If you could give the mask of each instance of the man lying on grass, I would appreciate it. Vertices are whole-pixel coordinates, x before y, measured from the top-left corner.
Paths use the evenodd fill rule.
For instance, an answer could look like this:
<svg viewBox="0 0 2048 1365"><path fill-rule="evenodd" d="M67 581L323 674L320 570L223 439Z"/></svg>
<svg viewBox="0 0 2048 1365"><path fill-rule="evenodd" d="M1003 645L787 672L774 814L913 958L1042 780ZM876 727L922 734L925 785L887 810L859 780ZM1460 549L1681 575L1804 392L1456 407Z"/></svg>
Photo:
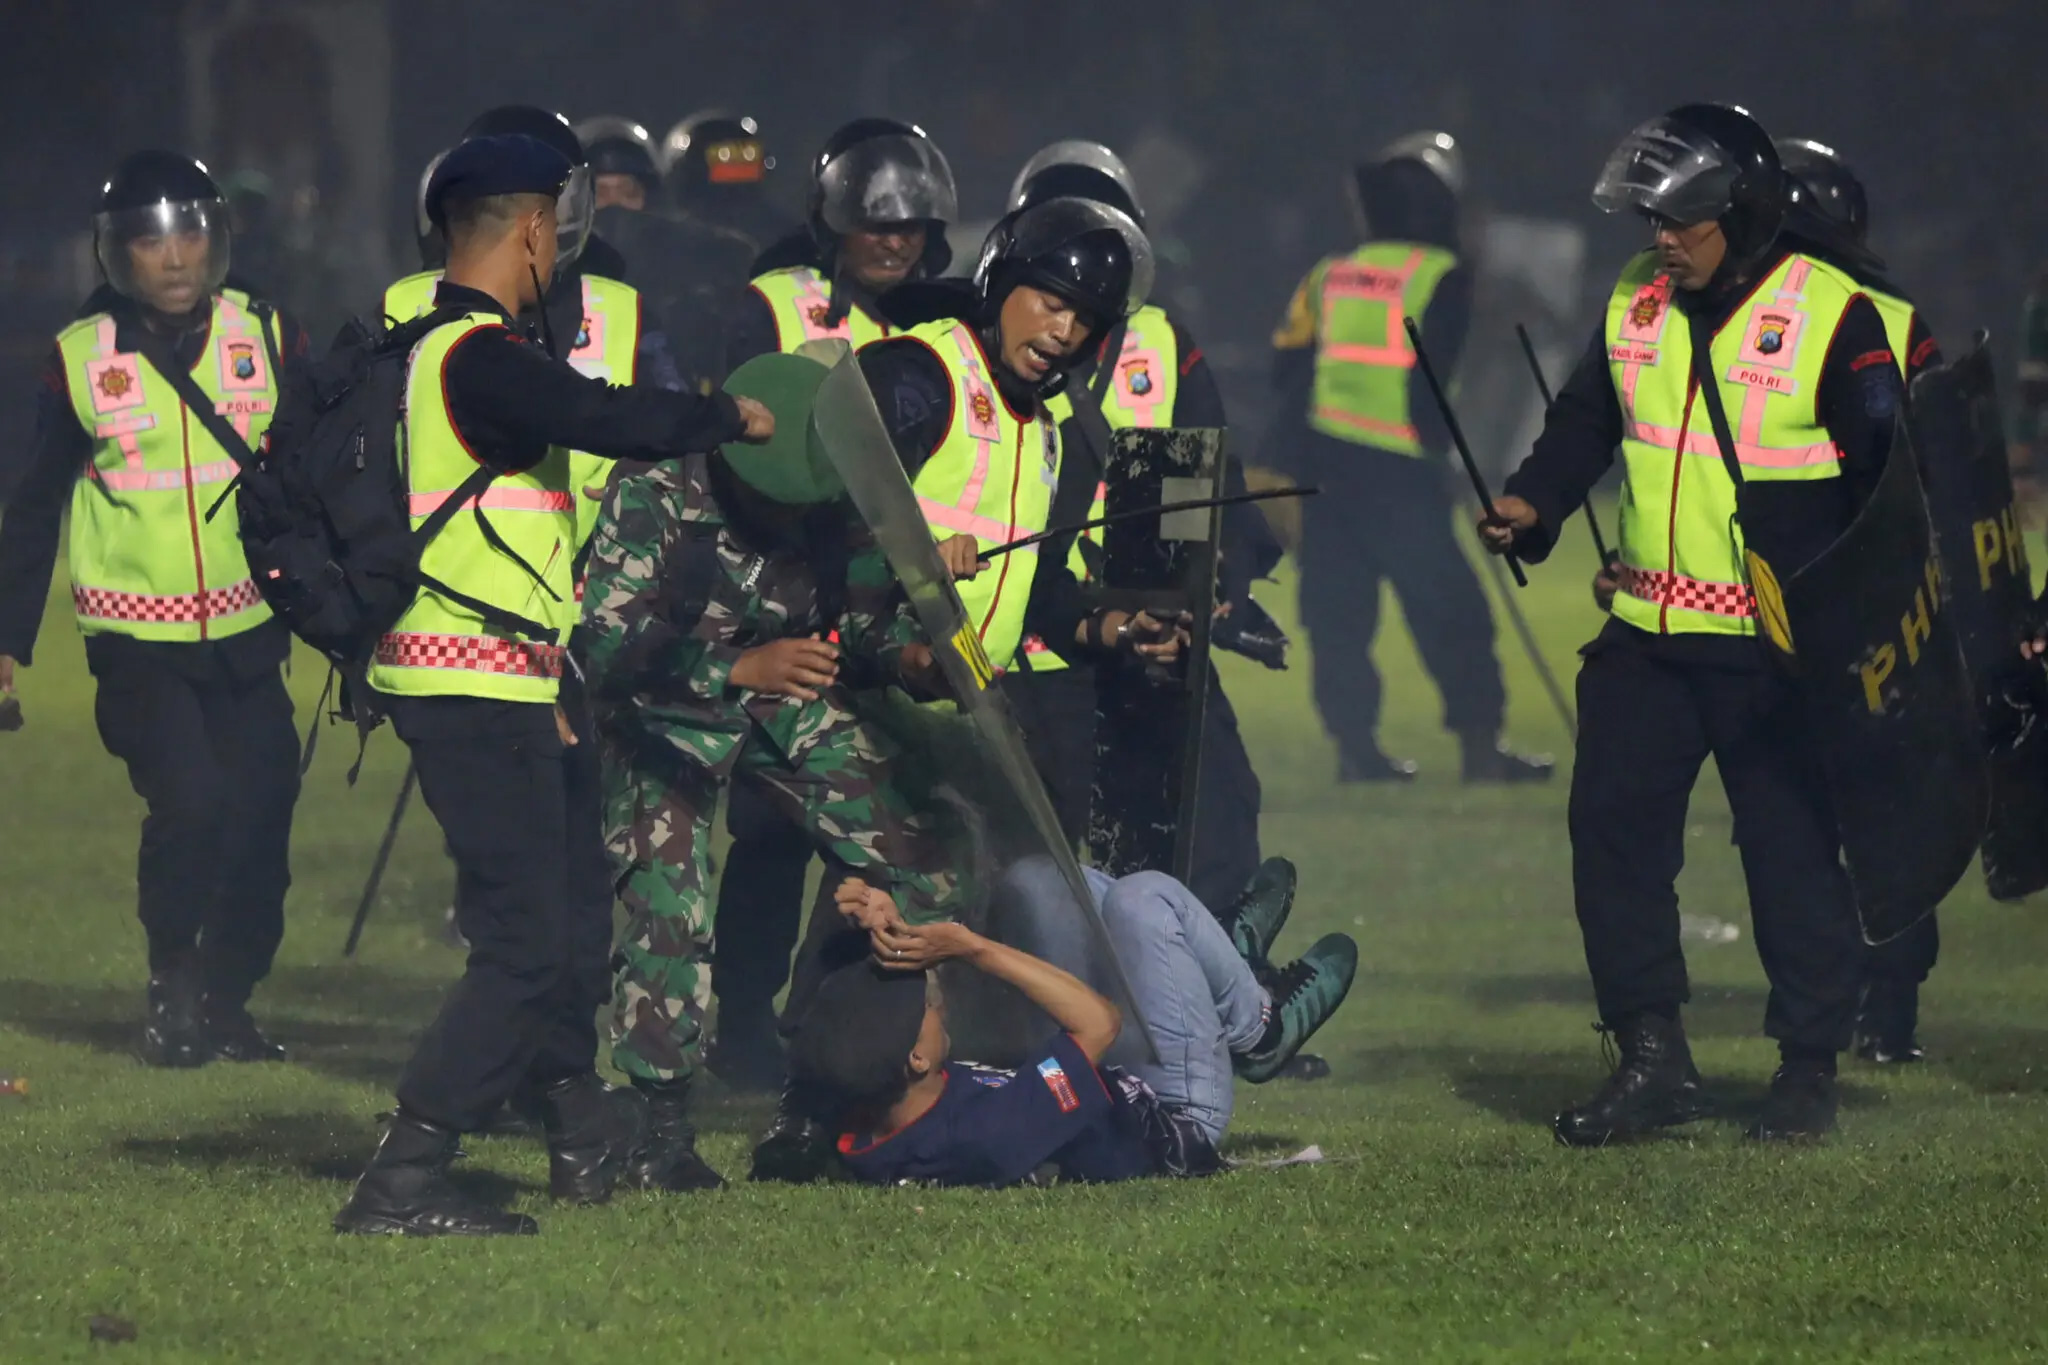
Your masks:
<svg viewBox="0 0 2048 1365"><path fill-rule="evenodd" d="M882 1184L906 1180L993 1187L1016 1183L1051 1163L1063 1178L1106 1182L1150 1175L1205 1175L1223 1167L1217 1151L1232 1109L1233 1074L1254 1083L1272 1079L1342 1002L1356 973L1357 949L1348 935L1328 935L1283 969L1265 967L1266 952L1291 903L1291 874L1274 896L1253 897L1226 927L1172 877L1148 872L1115 880L1089 869L1089 886L1129 980L1132 1000L1149 1022L1161 1060L1129 1069L1099 1066L1123 1027L1117 1007L1063 968L953 923L905 925L888 894L850 878L836 891L840 910L869 930L873 957L838 968L824 981L791 1035L791 1073L814 1093L833 1122L844 1167L859 1181ZM945 1006L933 968L954 959L1016 988L1058 1025L1032 1064L1009 1072L951 1060ZM1044 926L1075 922L1069 892L1052 865L1027 862L1012 870L1006 889Z"/></svg>

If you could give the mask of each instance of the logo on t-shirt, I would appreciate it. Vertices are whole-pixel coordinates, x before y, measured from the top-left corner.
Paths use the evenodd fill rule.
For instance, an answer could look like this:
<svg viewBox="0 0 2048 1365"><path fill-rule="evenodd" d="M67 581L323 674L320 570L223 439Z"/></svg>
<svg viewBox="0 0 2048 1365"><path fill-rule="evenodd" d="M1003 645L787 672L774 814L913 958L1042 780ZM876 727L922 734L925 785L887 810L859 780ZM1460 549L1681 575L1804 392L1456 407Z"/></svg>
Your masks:
<svg viewBox="0 0 2048 1365"><path fill-rule="evenodd" d="M1062 1113L1071 1113L1079 1108L1080 1102L1065 1070L1056 1058L1048 1058L1038 1064L1037 1069L1048 1088L1052 1093Z"/></svg>

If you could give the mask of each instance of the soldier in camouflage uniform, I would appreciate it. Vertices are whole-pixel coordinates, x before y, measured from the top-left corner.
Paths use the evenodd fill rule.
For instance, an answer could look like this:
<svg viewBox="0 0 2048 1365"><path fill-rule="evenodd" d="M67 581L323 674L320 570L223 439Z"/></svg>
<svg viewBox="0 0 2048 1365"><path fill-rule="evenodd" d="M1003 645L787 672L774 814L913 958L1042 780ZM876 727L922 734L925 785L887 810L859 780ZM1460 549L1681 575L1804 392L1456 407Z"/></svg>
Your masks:
<svg viewBox="0 0 2048 1365"><path fill-rule="evenodd" d="M607 496L592 546L579 644L597 713L607 801L605 837L629 921L614 955L613 1061L651 1099L658 1133L634 1175L645 1186L677 1190L711 1188L722 1181L696 1154L684 1108L710 994L709 840L719 792L729 782L750 783L808 832L829 865L825 896L850 871L887 886L911 924L948 917L958 889L934 827L891 782L896 745L850 710L848 688L902 682L918 691L935 678L930 655L880 553L827 477L793 488L770 447L692 456L617 482ZM843 927L833 915L814 924L813 935Z"/></svg>

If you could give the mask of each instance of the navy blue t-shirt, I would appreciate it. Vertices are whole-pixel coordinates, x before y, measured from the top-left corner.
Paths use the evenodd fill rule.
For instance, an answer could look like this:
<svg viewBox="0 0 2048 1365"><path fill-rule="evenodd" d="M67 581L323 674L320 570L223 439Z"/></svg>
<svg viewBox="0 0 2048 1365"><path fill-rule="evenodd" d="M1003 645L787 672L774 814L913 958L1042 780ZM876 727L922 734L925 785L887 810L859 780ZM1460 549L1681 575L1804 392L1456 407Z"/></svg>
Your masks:
<svg viewBox="0 0 2048 1365"><path fill-rule="evenodd" d="M1142 1139L1140 1119L1121 1086L1109 1086L1071 1036L1063 1033L1051 1040L1034 1063L1009 1072L968 1063L948 1063L939 1099L924 1115L891 1134L845 1133L837 1144L845 1165L860 1180L884 1185L907 1179L948 1185L1001 1186L1022 1181L1048 1161L1057 1165L1063 1178L1094 1181L1120 1180L1155 1174L1155 1166Z"/></svg>

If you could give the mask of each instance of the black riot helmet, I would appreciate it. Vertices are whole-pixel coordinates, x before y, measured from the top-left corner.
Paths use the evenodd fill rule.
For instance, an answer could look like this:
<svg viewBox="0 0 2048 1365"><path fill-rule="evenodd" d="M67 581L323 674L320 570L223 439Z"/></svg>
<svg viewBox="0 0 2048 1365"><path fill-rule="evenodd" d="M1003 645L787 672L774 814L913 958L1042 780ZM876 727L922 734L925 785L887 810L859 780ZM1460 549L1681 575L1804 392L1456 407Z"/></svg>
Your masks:
<svg viewBox="0 0 2048 1365"><path fill-rule="evenodd" d="M184 307L164 310L180 313L220 288L228 273L231 241L228 206L205 165L179 153L155 149L136 152L123 159L101 191L94 219L94 246L97 260L110 285L122 295L143 302L158 302L142 296L129 247L139 243L162 243L166 266L179 294L192 296Z"/></svg>
<svg viewBox="0 0 2048 1365"><path fill-rule="evenodd" d="M952 257L943 229L958 217L956 184L945 157L920 127L888 119L862 117L835 130L813 161L806 221L823 257L833 258L840 236L886 224L921 222L928 228L922 268L930 276L943 272Z"/></svg>
<svg viewBox="0 0 2048 1365"><path fill-rule="evenodd" d="M762 185L777 163L764 144L757 120L720 109L695 112L669 129L662 142L660 157L663 176L678 206L687 209L706 194L737 187Z"/></svg>
<svg viewBox="0 0 2048 1365"><path fill-rule="evenodd" d="M594 179L583 144L563 115L533 106L511 105L496 107L478 116L463 130L463 138L510 135L530 136L559 152L570 162L572 170L557 202L558 274L572 264L583 250L589 238L595 212Z"/></svg>
<svg viewBox="0 0 2048 1365"><path fill-rule="evenodd" d="M1787 211L1787 178L1768 133L1745 111L1735 106L1689 103L1636 127L1612 152L1592 193L1595 205L1608 214L1632 209L1651 217L1683 225L1717 220L1728 241L1728 260L1739 265L1757 260L1774 243Z"/></svg>
<svg viewBox="0 0 2048 1365"><path fill-rule="evenodd" d="M1385 146L1371 159L1354 168L1352 183L1355 204L1369 232L1375 237L1457 248L1460 205L1466 181L1462 150L1449 132L1423 131L1407 135Z"/></svg>
<svg viewBox="0 0 2048 1365"><path fill-rule="evenodd" d="M1866 188L1837 151L1811 139L1785 138L1774 143L1788 180L1788 204L1794 209L1806 208L1848 233L1858 245L1868 242L1869 216Z"/></svg>
<svg viewBox="0 0 2048 1365"><path fill-rule="evenodd" d="M1104 203L1119 210L1143 228L1147 222L1137 192L1134 178L1121 158L1104 144L1071 138L1050 144L1033 155L1014 179L1007 207L1013 211L1056 197L1078 197Z"/></svg>
<svg viewBox="0 0 2048 1365"><path fill-rule="evenodd" d="M1082 198L1054 198L1011 213L998 222L985 241L973 277L985 319L992 317L1013 288L1026 284L1052 292L1075 306L1098 334L1138 310L1149 296L1155 269L1149 239L1129 216L1105 204Z"/></svg>
<svg viewBox="0 0 2048 1365"><path fill-rule="evenodd" d="M650 197L659 191L661 180L656 149L647 128L633 121L619 116L601 115L586 119L575 125L572 130L581 144L594 176L625 175L639 181Z"/></svg>

